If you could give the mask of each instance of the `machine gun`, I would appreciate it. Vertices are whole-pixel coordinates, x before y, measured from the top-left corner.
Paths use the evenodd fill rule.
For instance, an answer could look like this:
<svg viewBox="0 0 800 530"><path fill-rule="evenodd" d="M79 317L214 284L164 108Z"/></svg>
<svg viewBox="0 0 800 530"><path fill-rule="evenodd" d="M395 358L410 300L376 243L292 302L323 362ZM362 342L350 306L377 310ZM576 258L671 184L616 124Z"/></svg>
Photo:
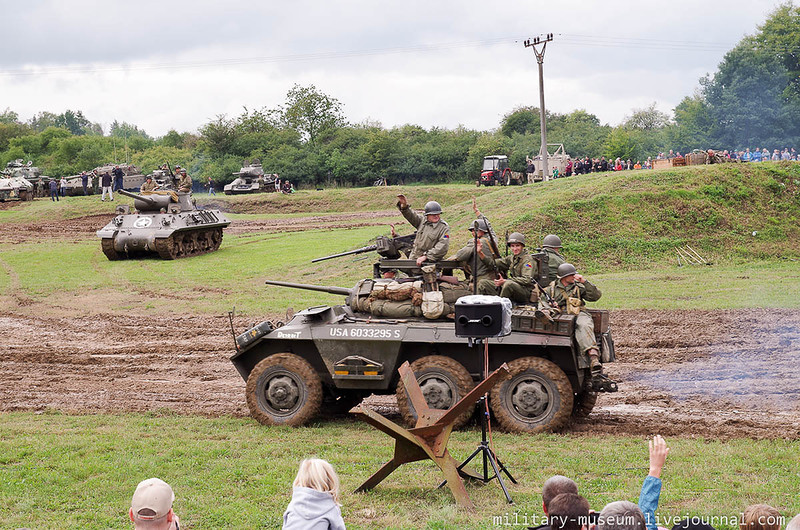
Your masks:
<svg viewBox="0 0 800 530"><path fill-rule="evenodd" d="M345 256L364 253L372 251L376 251L383 257L389 259L399 259L401 256L401 252L408 255L413 247L414 240L416 236L416 232L410 235L393 237L381 236L377 237L375 244L366 246L358 249L319 258L313 259L312 263Z"/></svg>

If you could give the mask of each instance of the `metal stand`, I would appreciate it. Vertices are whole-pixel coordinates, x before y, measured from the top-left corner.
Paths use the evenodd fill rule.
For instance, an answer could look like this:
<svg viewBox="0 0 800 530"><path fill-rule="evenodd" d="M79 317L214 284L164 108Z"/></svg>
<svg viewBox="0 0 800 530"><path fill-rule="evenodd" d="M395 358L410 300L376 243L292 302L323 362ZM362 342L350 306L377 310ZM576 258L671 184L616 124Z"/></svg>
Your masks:
<svg viewBox="0 0 800 530"><path fill-rule="evenodd" d="M512 483L517 484L517 482L490 447L487 438L487 431L489 420L489 414L486 396L482 396L478 401L479 406L482 410L481 419L482 439L475 451L456 468L462 478L477 480L487 484L496 477L509 504L513 504L513 501L504 482L501 472L505 474ZM478 454L482 455L483 472L482 476L477 476L467 472L462 469L473 460ZM494 474L489 476L488 466L490 463ZM446 480L437 486L440 488L447 484Z"/></svg>

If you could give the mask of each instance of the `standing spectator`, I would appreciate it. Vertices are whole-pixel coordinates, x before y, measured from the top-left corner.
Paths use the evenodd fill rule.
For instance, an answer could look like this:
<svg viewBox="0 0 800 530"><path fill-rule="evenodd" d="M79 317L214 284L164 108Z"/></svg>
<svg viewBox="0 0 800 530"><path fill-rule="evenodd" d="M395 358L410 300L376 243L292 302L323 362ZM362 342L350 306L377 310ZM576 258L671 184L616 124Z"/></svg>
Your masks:
<svg viewBox="0 0 800 530"><path fill-rule="evenodd" d="M340 484L339 479L331 464L324 460L318 459L308 459L302 461L297 475L293 483L293 490L292 499L283 515L283 530L307 530L322 529L344 530L345 526L338 501Z"/></svg>
<svg viewBox="0 0 800 530"><path fill-rule="evenodd" d="M133 522L135 530L179 530L179 520L172 507L175 497L172 488L165 482L157 478L150 478L139 483L133 495L129 512L129 518Z"/></svg>
<svg viewBox="0 0 800 530"><path fill-rule="evenodd" d="M215 195L214 181L209 176L207 186L209 195Z"/></svg>
<svg viewBox="0 0 800 530"><path fill-rule="evenodd" d="M66 195L66 191L67 183L66 178L62 176L59 182L60 192L61 197L65 197Z"/></svg>
<svg viewBox="0 0 800 530"><path fill-rule="evenodd" d="M89 177L85 170L81 174L81 181L82 185L83 193L84 196L88 195L88 189Z"/></svg>
<svg viewBox="0 0 800 530"><path fill-rule="evenodd" d="M114 177L114 190L118 190L123 188L124 184L124 172L118 165L113 169L112 173Z"/></svg>
<svg viewBox="0 0 800 530"><path fill-rule="evenodd" d="M528 183L533 183L535 174L535 167L534 160L527 156L526 157L526 169L527 179Z"/></svg>
<svg viewBox="0 0 800 530"><path fill-rule="evenodd" d="M761 162L762 158L761 150L757 147L751 154L751 161L754 162Z"/></svg>
<svg viewBox="0 0 800 530"><path fill-rule="evenodd" d="M740 157L743 162L750 162L752 159L752 155L749 148L745 148L744 154L743 152Z"/></svg>
<svg viewBox="0 0 800 530"><path fill-rule="evenodd" d="M782 152L781 153L781 160L786 161L791 159L791 156L788 150L788 148L784 148Z"/></svg>
<svg viewBox="0 0 800 530"><path fill-rule="evenodd" d="M774 149L772 155L771 160L774 161L779 161L781 158L781 156L778 150L779 149Z"/></svg>
<svg viewBox="0 0 800 530"><path fill-rule="evenodd" d="M565 169L565 176L569 177L570 176L572 175L573 171L573 165L572 160L568 158L567 163Z"/></svg>
<svg viewBox="0 0 800 530"><path fill-rule="evenodd" d="M767 148L763 148L762 153L762 161L769 161L770 159L770 154Z"/></svg>
<svg viewBox="0 0 800 530"><path fill-rule="evenodd" d="M112 177L108 172L104 172L101 178L102 194L101 201L105 201L106 192L108 194L111 201L113 201L112 184Z"/></svg>
<svg viewBox="0 0 800 530"><path fill-rule="evenodd" d="M50 191L51 201L58 201L60 200L58 196L58 184L56 180L55 179L51 179L49 183L49 187Z"/></svg>

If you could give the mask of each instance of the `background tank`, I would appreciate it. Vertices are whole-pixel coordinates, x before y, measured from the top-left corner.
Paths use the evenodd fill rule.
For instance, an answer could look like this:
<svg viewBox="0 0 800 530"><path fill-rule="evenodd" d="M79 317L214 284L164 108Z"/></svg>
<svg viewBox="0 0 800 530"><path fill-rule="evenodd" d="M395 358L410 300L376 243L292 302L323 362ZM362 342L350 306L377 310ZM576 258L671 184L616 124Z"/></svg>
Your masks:
<svg viewBox="0 0 800 530"><path fill-rule="evenodd" d="M24 165L21 158L8 162L6 168L0 171L0 200L32 200L34 196L43 196L49 193L49 182L52 178L42 175L38 167L32 165L30 160Z"/></svg>
<svg viewBox="0 0 800 530"><path fill-rule="evenodd" d="M275 185L276 177L273 175L265 175L262 167L260 161L255 160L251 163L245 161L243 166L240 171L232 174L238 178L223 187L224 193L228 195L264 192L272 192L276 191Z"/></svg>
<svg viewBox="0 0 800 530"><path fill-rule="evenodd" d="M482 379L484 358L482 346L470 347L467 339L455 336L455 322L449 318L430 319L412 316L396 317L376 316L376 305L366 303L386 279L361 280L354 288L330 287L267 281L269 284L328 292L348 296L345 305L311 307L296 314L283 326L266 321L256 325L235 337L236 351L231 360L246 383L246 401L253 417L267 425L303 425L318 415L347 410L371 394L396 394L399 409L405 421L412 424L416 417L396 370L405 360L410 363L431 408L448 409ZM574 337L574 315L559 315L550 321L529 305L513 308L511 335L489 339L489 372L508 362L512 377L492 389L490 405L495 419L504 430L522 432L552 431L563 427L571 417L584 417L590 413L600 391L616 391L616 383L604 377L592 377L588 363L579 356ZM608 311L589 310L592 315L603 362L613 362L615 358Z"/></svg>
<svg viewBox="0 0 800 530"><path fill-rule="evenodd" d="M116 210L117 216L107 225L96 233L101 238L102 250L109 260L117 260L144 254L157 254L163 259L176 259L216 251L220 246L224 229L231 223L219 210L197 209L190 193L168 192L139 195L122 190L118 190L120 194L134 198L134 210L126 205L118 206Z"/></svg>

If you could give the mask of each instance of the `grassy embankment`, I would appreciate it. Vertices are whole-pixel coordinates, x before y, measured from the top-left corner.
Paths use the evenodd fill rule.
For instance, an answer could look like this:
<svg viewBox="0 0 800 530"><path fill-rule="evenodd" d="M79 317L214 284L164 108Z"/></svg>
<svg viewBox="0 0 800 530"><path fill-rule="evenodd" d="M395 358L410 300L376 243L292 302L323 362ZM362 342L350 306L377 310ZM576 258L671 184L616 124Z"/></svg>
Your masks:
<svg viewBox="0 0 800 530"><path fill-rule="evenodd" d="M70 416L57 414L8 413L0 417L0 528L128 528L125 516L135 484L144 477L161 476L173 485L177 496L175 508L187 528L277 528L291 493L291 484L300 459L313 455L332 461L343 483L342 511L349 528L496 528L492 517L509 515L509 522L523 521L540 515L542 481L558 472L577 479L581 492L597 510L611 500L636 500L647 469L647 447L645 439L551 435L495 435L496 449L520 483L510 487L516 506L508 506L497 483L467 486L477 510L473 515L456 509L448 489L435 490L440 476L431 462L404 465L367 495L350 493L392 455L390 438L363 424L342 420L323 422L302 429L265 428L248 419L179 417L167 414ZM658 513L662 517L678 517L685 514L736 517L745 506L757 502L769 502L789 518L800 510L800 501L795 493L800 485L796 462L796 442L736 440L724 441L668 440L671 450L663 478L665 484ZM478 431L455 432L449 448L456 458L466 458L481 437ZM715 523L717 530L735 530L735 524Z"/></svg>
<svg viewBox="0 0 800 530"><path fill-rule="evenodd" d="M445 205L445 217L451 225L452 248L459 248L469 236L464 228L472 218L471 197L477 197L479 207L489 216L501 238L506 229L523 231L535 244L548 231L560 234L565 243L564 254L599 285L605 293L599 308L654 308L799 307L800 303L798 219L800 215L800 164L764 163L583 176L525 187L477 189L469 185L389 187L299 192L291 196L279 195L197 197L200 203L210 200L244 220L311 216L328 213L375 212L375 217L353 219L353 229L314 229L312 220L305 231L227 235L219 253L167 263L156 259L108 263L95 240L32 242L1 245L0 294L15 288L37 300L53 297L58 304L79 306L95 290L123 291L112 310L173 308L205 312L222 312L234 305L249 314L281 314L288 305L299 308L312 304L337 302L338 296L263 287L263 278L348 286L371 271L372 253L311 264L310 259L366 245L377 235L389 232L386 223L395 220L399 234L411 231L400 215L391 216L395 193L403 190L415 207L435 198ZM89 215L112 214L114 203L100 203L97 197L75 197L59 203L41 200L0 211L0 227L12 233L15 225L49 219L58 224ZM715 264L710 267L677 267L674 247L688 243Z"/></svg>

